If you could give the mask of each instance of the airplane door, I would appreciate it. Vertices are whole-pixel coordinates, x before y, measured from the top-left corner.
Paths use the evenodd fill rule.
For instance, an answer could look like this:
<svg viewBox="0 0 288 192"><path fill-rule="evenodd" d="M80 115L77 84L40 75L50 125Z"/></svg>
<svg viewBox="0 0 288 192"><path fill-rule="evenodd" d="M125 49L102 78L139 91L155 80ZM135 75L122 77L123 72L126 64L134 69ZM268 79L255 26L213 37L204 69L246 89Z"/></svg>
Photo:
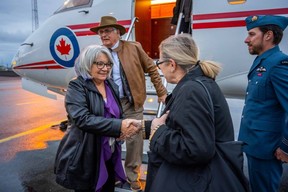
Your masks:
<svg viewBox="0 0 288 192"><path fill-rule="evenodd" d="M171 24L171 20L173 16L173 9L175 6L175 2L168 2L170 3L152 4L151 5L151 11L149 16L151 17L150 22L150 27L149 25L151 32L146 36L151 35L148 37L150 37L149 41L145 40L146 44L150 43L150 46L146 51L150 57L154 59L158 59L159 58L159 54L158 47L162 40L163 40L171 35L175 34L176 25Z"/></svg>

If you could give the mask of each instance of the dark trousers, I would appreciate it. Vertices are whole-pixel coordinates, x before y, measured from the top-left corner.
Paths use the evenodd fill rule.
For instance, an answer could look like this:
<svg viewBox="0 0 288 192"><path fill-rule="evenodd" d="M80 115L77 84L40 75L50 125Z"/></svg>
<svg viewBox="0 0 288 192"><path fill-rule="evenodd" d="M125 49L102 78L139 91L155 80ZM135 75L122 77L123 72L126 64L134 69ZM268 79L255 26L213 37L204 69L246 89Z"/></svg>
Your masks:
<svg viewBox="0 0 288 192"><path fill-rule="evenodd" d="M114 192L115 190L115 173L113 164L111 159L106 162L106 166L108 174L108 178L106 182L103 186L99 191L104 192ZM88 190L75 190L75 192L95 192L95 189L90 189Z"/></svg>
<svg viewBox="0 0 288 192"><path fill-rule="evenodd" d="M283 169L282 166L282 162L280 161L275 158L270 160L262 159L255 158L251 156L246 154L248 162L249 178L250 183L252 191L253 192L277 192L281 181L281 177Z"/></svg>
<svg viewBox="0 0 288 192"><path fill-rule="evenodd" d="M113 164L111 159L106 162L106 166L108 173L108 178L106 182L103 187L102 186L101 192L114 192L115 190L115 173Z"/></svg>

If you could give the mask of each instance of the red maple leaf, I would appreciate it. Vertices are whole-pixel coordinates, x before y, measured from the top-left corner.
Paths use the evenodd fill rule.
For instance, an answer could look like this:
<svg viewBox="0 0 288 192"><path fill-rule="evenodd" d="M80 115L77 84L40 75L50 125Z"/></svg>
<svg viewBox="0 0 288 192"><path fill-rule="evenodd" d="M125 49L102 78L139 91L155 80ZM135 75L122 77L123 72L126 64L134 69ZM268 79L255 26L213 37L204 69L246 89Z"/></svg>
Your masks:
<svg viewBox="0 0 288 192"><path fill-rule="evenodd" d="M60 41L60 46L59 44L55 46L57 47L57 49L61 54L62 55L69 55L69 50L70 52L71 48L70 44L66 44L66 41L62 38Z"/></svg>

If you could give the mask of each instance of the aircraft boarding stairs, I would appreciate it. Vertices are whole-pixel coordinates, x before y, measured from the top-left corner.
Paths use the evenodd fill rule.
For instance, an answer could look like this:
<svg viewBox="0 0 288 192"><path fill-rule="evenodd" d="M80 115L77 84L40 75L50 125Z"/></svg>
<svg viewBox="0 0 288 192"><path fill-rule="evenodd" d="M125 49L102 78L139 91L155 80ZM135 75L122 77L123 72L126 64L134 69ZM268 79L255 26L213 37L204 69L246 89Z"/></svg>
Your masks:
<svg viewBox="0 0 288 192"><path fill-rule="evenodd" d="M147 75L145 75L146 81L146 85L147 97L144 106L144 119L147 120L151 120L156 117L159 108L158 99L155 88L154 87L150 80L150 77ZM149 149L149 140L144 140L143 153L143 159L140 174L140 180L142 184L142 187L145 187L146 181L146 174L148 159L147 152ZM129 192L133 191L130 188L129 184L125 183L121 188L116 187L115 192ZM121 153L123 166L124 166L124 164L126 153L126 147L125 142L122 146L122 155ZM167 87L168 93L170 93L174 87L174 86L169 84ZM164 78L160 70L159 73L160 73L162 78L162 82L164 82ZM162 105L162 110L164 109Z"/></svg>

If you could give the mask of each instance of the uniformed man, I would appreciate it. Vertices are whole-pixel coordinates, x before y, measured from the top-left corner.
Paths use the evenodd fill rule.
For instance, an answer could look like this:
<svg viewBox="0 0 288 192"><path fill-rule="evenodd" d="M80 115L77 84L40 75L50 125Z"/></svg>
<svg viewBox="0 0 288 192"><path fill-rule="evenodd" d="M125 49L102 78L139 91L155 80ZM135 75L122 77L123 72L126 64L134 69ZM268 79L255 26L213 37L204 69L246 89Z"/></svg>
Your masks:
<svg viewBox="0 0 288 192"><path fill-rule="evenodd" d="M241 122L240 131L238 140L244 141L243 149L247 156L249 176L252 192L274 192L278 191L281 179L282 171L282 163L288 161L288 81L288 56L281 52L278 45L282 39L283 33L288 24L288 18L280 16L264 15L260 16L250 16L245 19L248 35L244 42L248 45L249 54L253 55L257 55L252 65L248 74L248 84Z"/></svg>

